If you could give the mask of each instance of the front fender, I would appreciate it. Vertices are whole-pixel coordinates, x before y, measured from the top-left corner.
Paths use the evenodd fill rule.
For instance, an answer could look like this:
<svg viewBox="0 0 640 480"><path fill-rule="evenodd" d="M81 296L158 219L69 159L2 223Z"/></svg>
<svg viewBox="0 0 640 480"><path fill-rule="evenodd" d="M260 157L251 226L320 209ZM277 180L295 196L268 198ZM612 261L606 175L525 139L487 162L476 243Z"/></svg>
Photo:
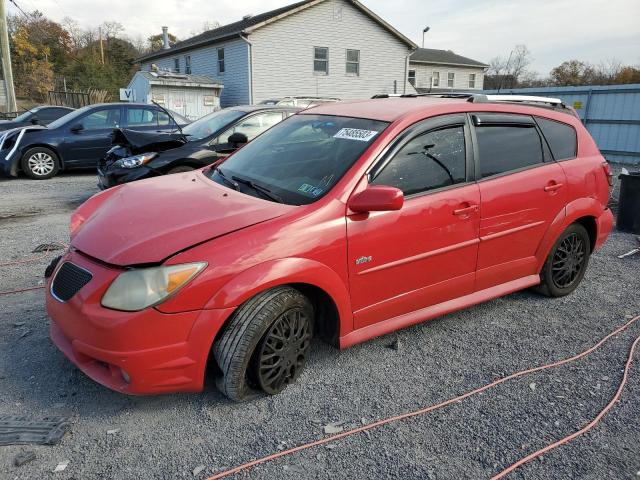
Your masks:
<svg viewBox="0 0 640 480"><path fill-rule="evenodd" d="M220 309L238 306L260 292L279 285L300 283L307 284L320 288L332 298L339 314L340 336L344 335L352 330L353 320L349 293L344 282L334 270L317 261L303 258L285 258L262 263L243 271L228 282L211 298L204 309Z"/></svg>

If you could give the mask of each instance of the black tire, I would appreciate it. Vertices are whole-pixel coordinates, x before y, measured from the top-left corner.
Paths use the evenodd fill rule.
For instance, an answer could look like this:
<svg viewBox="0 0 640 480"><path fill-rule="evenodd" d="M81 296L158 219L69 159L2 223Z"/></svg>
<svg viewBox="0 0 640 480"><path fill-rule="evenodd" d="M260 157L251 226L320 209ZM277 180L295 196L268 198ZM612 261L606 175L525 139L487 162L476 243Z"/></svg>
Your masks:
<svg viewBox="0 0 640 480"><path fill-rule="evenodd" d="M58 173L60 166L59 158L54 151L44 147L36 147L28 150L23 156L21 160L21 169L31 179L41 180L50 179Z"/></svg>
<svg viewBox="0 0 640 480"><path fill-rule="evenodd" d="M178 166L171 169L167 171L167 174L172 174L188 172L195 170L193 169L195 168L185 165L181 166Z"/></svg>
<svg viewBox="0 0 640 480"><path fill-rule="evenodd" d="M540 293L552 297L561 297L569 294L575 290L585 275L591 252L591 241L588 233L582 225L575 223L567 228L557 239L550 252L541 271L541 284L535 289Z"/></svg>
<svg viewBox="0 0 640 480"><path fill-rule="evenodd" d="M236 402L257 394L260 390L271 395L279 393L298 377L305 364L313 329L313 308L311 302L299 290L286 286L280 286L260 293L240 306L225 325L223 333L213 345L213 352L221 374L217 379L217 387L228 397ZM282 331L279 326L291 323L293 317L301 319L306 331L304 339L289 338L283 343L278 351L281 357L274 361L281 363L266 366L271 372L283 370L281 375L277 375L279 380L270 383L260 367L271 361L274 354L266 354L277 340L274 330ZM294 366L290 362L291 354L297 359ZM289 332L296 332L295 328L291 327Z"/></svg>

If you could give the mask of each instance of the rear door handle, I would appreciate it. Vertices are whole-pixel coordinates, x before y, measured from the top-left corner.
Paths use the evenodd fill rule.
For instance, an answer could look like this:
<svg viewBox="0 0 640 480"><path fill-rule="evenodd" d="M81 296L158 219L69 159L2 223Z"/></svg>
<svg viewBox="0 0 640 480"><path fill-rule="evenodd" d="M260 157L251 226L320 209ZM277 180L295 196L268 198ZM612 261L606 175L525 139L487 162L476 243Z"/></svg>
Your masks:
<svg viewBox="0 0 640 480"><path fill-rule="evenodd" d="M478 209L478 205L470 205L470 206L454 210L453 214L457 216L463 216L468 215L477 211Z"/></svg>
<svg viewBox="0 0 640 480"><path fill-rule="evenodd" d="M547 192L554 192L561 188L564 185L561 183L551 182L551 183L544 187L544 191Z"/></svg>

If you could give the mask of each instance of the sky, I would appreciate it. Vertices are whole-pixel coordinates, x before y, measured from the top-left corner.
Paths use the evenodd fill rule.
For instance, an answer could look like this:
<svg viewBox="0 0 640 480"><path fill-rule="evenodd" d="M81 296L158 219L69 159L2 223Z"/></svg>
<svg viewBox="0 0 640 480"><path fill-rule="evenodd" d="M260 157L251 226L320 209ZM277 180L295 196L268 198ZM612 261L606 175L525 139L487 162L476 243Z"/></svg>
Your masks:
<svg viewBox="0 0 640 480"><path fill-rule="evenodd" d="M427 26L431 27L425 38L425 47L452 50L457 53L486 63L497 55L507 57L516 44L525 44L532 53L533 62L530 68L544 76L554 67L566 60L577 59L596 64L614 59L624 64L640 65L640 0L437 0L361 0L365 5L418 44L422 46L422 30ZM247 14L257 14L295 2L294 0L24 0L15 0L23 10L32 11L36 8L55 21L60 21L66 16L73 18L85 27L96 26L105 21L115 20L122 23L128 36L145 38L160 31L165 24L180 39L188 38L192 32L201 30L205 22L232 23ZM9 11L17 12L16 7L8 2Z"/></svg>

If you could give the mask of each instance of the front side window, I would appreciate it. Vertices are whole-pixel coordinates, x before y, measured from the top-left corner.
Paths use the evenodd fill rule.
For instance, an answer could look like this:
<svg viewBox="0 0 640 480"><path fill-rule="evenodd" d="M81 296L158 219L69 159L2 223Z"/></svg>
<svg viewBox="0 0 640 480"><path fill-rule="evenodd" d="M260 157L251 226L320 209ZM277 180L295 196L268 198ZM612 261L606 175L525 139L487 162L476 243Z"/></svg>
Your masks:
<svg viewBox="0 0 640 480"><path fill-rule="evenodd" d="M287 204L294 205L310 204L324 196L343 176L388 125L388 123L375 120L335 116L303 114L293 116L279 123L233 154L219 167L219 171L211 170L209 174L213 181L231 188L229 180L235 178L242 192L267 200L267 195L247 186L248 180L264 188Z"/></svg>
<svg viewBox="0 0 640 480"><path fill-rule="evenodd" d="M328 48L324 47L314 47L314 73L319 74L328 75Z"/></svg>
<svg viewBox="0 0 640 480"><path fill-rule="evenodd" d="M180 73L180 62L179 58L175 58L174 61L174 72L176 73Z"/></svg>
<svg viewBox="0 0 640 480"><path fill-rule="evenodd" d="M478 143L480 170L482 178L536 165L543 163L543 153L541 139L534 125L491 125L475 127Z"/></svg>
<svg viewBox="0 0 640 480"><path fill-rule="evenodd" d="M104 109L102 110L98 110L86 116L82 121L82 125L85 130L93 130L113 128L118 126L120 115L120 109Z"/></svg>
<svg viewBox="0 0 640 480"><path fill-rule="evenodd" d="M156 111L150 109L142 108L127 108L127 122L128 126L132 127L151 126L156 126L158 122L156 115Z"/></svg>
<svg viewBox="0 0 640 480"><path fill-rule="evenodd" d="M414 70L409 70L408 75L408 82L413 86L417 85L416 84L416 71Z"/></svg>
<svg viewBox="0 0 640 480"><path fill-rule="evenodd" d="M466 154L464 126L452 126L424 133L411 140L395 155L378 175L372 180L371 184L384 185L399 188L406 196L465 182L466 178Z"/></svg>
<svg viewBox="0 0 640 480"><path fill-rule="evenodd" d="M575 129L569 125L559 122L547 119L536 117L535 119L548 143L555 160L561 160L575 158L577 154L577 138Z"/></svg>
<svg viewBox="0 0 640 480"><path fill-rule="evenodd" d="M476 86L476 74L469 74L468 85L469 88L475 88Z"/></svg>
<svg viewBox="0 0 640 480"><path fill-rule="evenodd" d="M218 64L218 72L220 73L224 73L225 71L225 52L224 48L221 48L217 50Z"/></svg>
<svg viewBox="0 0 640 480"><path fill-rule="evenodd" d="M185 73L187 74L191 74L191 59L190 55L186 55L188 56L185 56Z"/></svg>
<svg viewBox="0 0 640 480"><path fill-rule="evenodd" d="M359 75L360 51L358 50L346 50L346 73L353 75Z"/></svg>
<svg viewBox="0 0 640 480"><path fill-rule="evenodd" d="M453 72L449 72L447 76L447 87L449 88L453 88L455 83L455 73Z"/></svg>
<svg viewBox="0 0 640 480"><path fill-rule="evenodd" d="M435 87L439 87L440 85L440 72L433 72L432 77L432 86Z"/></svg>
<svg viewBox="0 0 640 480"><path fill-rule="evenodd" d="M266 112L253 115L247 117L220 135L217 143L226 143L231 135L235 133L241 133L247 136L248 141L254 140L254 138L273 126L283 120L282 112L275 111L273 112Z"/></svg>

